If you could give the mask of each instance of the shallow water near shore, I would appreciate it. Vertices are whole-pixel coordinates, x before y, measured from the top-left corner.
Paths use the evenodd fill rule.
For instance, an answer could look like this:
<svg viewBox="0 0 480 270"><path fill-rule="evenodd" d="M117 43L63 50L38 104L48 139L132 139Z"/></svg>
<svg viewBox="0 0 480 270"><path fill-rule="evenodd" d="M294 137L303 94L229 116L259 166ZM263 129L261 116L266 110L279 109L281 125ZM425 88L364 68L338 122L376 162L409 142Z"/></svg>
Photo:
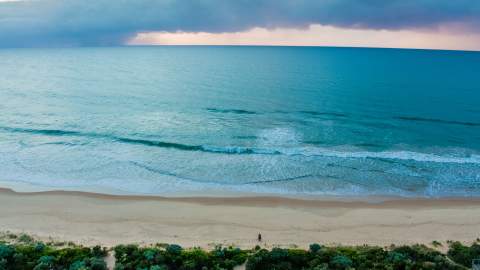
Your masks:
<svg viewBox="0 0 480 270"><path fill-rule="evenodd" d="M0 49L0 155L1 181L54 189L85 190L95 187L131 194L178 194L213 192L291 195L375 196L439 197L452 196L479 197L480 190L480 53L468 52L381 49L269 47L121 47L115 48L35 49Z"/></svg>

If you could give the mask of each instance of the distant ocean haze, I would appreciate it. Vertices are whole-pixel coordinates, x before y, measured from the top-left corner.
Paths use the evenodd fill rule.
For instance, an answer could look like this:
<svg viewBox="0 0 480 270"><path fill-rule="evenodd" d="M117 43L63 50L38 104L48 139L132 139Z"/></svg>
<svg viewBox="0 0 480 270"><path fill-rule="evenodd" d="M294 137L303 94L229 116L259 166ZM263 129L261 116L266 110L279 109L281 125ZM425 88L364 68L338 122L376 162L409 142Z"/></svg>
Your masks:
<svg viewBox="0 0 480 270"><path fill-rule="evenodd" d="M104 190L117 193L154 195L245 193L283 195L386 196L444 197L449 196L480 197L480 52L298 47L219 47L171 46L161 47L74 48L68 49L0 49L0 181L13 185L28 185L44 189Z"/></svg>

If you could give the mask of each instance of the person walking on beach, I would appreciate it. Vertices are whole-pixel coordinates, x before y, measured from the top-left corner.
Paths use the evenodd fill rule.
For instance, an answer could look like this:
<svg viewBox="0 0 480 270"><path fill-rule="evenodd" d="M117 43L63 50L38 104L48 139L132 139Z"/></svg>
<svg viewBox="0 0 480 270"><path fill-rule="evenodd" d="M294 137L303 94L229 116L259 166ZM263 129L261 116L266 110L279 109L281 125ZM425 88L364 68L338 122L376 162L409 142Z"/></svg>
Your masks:
<svg viewBox="0 0 480 270"><path fill-rule="evenodd" d="M262 237L260 233L259 233L257 238L260 243L262 241Z"/></svg>

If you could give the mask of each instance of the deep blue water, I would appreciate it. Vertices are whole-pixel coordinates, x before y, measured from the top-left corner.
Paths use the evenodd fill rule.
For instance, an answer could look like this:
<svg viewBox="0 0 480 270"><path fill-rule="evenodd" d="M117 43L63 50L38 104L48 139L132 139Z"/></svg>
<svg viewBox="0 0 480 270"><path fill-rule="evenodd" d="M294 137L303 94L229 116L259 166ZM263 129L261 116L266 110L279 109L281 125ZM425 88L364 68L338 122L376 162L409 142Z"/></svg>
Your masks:
<svg viewBox="0 0 480 270"><path fill-rule="evenodd" d="M35 49L0 49L0 181L52 188L114 190L124 193L173 194L188 192L252 192L282 194L310 194L352 196L375 195L424 196L480 196L480 53L468 52L379 49L270 47L121 47L115 48Z"/></svg>

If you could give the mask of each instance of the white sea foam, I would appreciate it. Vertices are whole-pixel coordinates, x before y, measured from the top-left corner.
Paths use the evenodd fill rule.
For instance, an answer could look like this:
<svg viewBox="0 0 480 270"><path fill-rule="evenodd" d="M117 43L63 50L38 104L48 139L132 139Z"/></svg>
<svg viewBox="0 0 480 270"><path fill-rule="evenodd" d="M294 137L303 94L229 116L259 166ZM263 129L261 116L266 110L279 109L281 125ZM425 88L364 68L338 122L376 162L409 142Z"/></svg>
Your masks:
<svg viewBox="0 0 480 270"><path fill-rule="evenodd" d="M404 160L411 160L419 162L451 163L466 164L480 164L480 155L473 154L469 156L460 157L458 156L441 155L430 153L425 153L410 151L383 151L379 152L367 151L352 151L350 152L344 151L331 150L323 148L310 147L306 148L286 149L279 150L282 154L293 155L300 155L307 156L347 158L358 159L368 158L381 159Z"/></svg>
<svg viewBox="0 0 480 270"><path fill-rule="evenodd" d="M201 146L205 151L212 152L230 154L251 154L274 155L302 156L309 157L328 157L337 158L360 159L364 159L368 158L375 159L406 160L410 160L420 162L448 163L467 164L480 164L480 155L475 154L471 154L467 156L443 155L432 153L426 153L411 151L406 151L402 150L398 151L343 151L317 147L283 147L279 148L259 147L233 147Z"/></svg>

